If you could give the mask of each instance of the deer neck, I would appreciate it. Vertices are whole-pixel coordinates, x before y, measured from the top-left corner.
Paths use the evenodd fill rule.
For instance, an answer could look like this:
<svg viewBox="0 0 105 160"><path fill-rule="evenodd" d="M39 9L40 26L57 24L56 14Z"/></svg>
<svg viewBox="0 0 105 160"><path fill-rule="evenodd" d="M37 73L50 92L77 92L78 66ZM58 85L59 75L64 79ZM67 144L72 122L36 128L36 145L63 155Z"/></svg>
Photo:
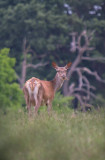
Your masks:
<svg viewBox="0 0 105 160"><path fill-rule="evenodd" d="M64 80L59 77L57 73L56 74L56 75L54 79L52 81L54 89L55 92L61 88L63 84Z"/></svg>

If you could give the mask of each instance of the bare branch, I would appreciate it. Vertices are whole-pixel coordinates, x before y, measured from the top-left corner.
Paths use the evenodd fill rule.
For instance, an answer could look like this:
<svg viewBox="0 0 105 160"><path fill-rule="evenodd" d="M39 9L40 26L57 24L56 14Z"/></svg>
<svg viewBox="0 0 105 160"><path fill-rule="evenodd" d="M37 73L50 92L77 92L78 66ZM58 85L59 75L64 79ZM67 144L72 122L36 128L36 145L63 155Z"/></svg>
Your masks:
<svg viewBox="0 0 105 160"><path fill-rule="evenodd" d="M84 87L85 85L87 88L87 99L90 99L90 94L91 96L90 92L91 94L90 89L90 84L88 80L85 76L82 76L82 78L85 83L86 84L82 86Z"/></svg>
<svg viewBox="0 0 105 160"><path fill-rule="evenodd" d="M30 45L27 46L27 41L26 36L23 41L22 50L23 56L22 67L21 72L21 76L20 78L17 74L17 78L20 84L21 89L22 88L26 78L27 67L28 69L30 67L35 69L39 67L44 66L48 64L48 62L44 63L41 62L35 65L33 64L27 64L27 54L30 52L35 53L30 47Z"/></svg>
<svg viewBox="0 0 105 160"><path fill-rule="evenodd" d="M36 69L39 67L41 67L46 65L50 62L42 63L41 62L35 65L33 64L27 64L26 67L29 68L30 67Z"/></svg>
<svg viewBox="0 0 105 160"><path fill-rule="evenodd" d="M25 59L26 57L26 53L27 55L26 48L26 42L27 44L26 36L23 41L23 53Z"/></svg>
<svg viewBox="0 0 105 160"><path fill-rule="evenodd" d="M105 58L103 57L92 58L90 57L82 57L82 60L95 61L105 61Z"/></svg>
<svg viewBox="0 0 105 160"><path fill-rule="evenodd" d="M90 42L93 38L95 31L96 30L92 30L94 31L88 32L88 38Z"/></svg>
<svg viewBox="0 0 105 160"><path fill-rule="evenodd" d="M72 95L74 91L75 85L75 83L72 83L69 87L69 95Z"/></svg>
<svg viewBox="0 0 105 160"><path fill-rule="evenodd" d="M88 89L80 88L82 89L78 88L75 88L74 91L74 93L78 91L82 93L82 92L88 94L94 98L96 98L95 94L94 94L90 91L86 90ZM88 96L83 96L86 97L86 100L89 100L90 97ZM88 98L87 99L87 97L88 97Z"/></svg>
<svg viewBox="0 0 105 160"><path fill-rule="evenodd" d="M94 58L86 56L85 58L84 53L86 53L88 50L88 53L90 53L89 51L91 51L95 49L94 47L89 47L91 39L92 41L93 35L95 31L86 33L88 32L85 29L77 38L77 33L73 32L72 34L71 32L72 38L72 42L70 43L71 45L70 51L73 52L77 51L78 53L78 54L71 67L69 71L68 72L68 79L70 79L70 78L75 71L78 77L78 81L77 84L73 83L69 84L69 81L65 81L64 85L63 86L63 91L64 95L72 96L76 97L79 101L82 108L85 108L86 106L91 107L93 106L87 103L90 103L91 96L93 98L96 98L95 94L91 91L97 89L92 85L91 85L88 79L84 73L88 73L87 74L92 76L97 79L100 83L101 82L105 83L105 80L104 80L100 77L96 71L91 71L89 68L85 67L78 67L82 60L93 61L99 61L104 62L105 60L105 58L101 57ZM81 43L83 37L84 38L84 42L83 46Z"/></svg>
<svg viewBox="0 0 105 160"><path fill-rule="evenodd" d="M47 53L42 55L37 55L37 58L43 58L47 56Z"/></svg>
<svg viewBox="0 0 105 160"><path fill-rule="evenodd" d="M96 71L94 72L93 72L89 69L85 67L81 68L81 70L85 72L86 72L91 75L95 77L98 81L105 83L105 80L102 80L101 78Z"/></svg>
<svg viewBox="0 0 105 160"><path fill-rule="evenodd" d="M89 43L87 35L87 31L85 29L80 35L78 38L77 44L78 46L77 45L78 50L82 50L81 49L83 50L88 47ZM85 38L85 42L84 46L81 46L81 38L84 37Z"/></svg>
<svg viewBox="0 0 105 160"><path fill-rule="evenodd" d="M73 32L69 34L72 36L72 42L70 44L70 50L71 52L75 52L77 47L76 44L77 46L76 39L77 32Z"/></svg>
<svg viewBox="0 0 105 160"><path fill-rule="evenodd" d="M79 86L77 87L82 88L83 84L83 80L81 70L79 68L75 68L76 73L77 72L79 79Z"/></svg>
<svg viewBox="0 0 105 160"><path fill-rule="evenodd" d="M81 95L77 94L72 94L72 96L76 97L79 101L82 109L84 109L84 103L82 99L81 100Z"/></svg>
<svg viewBox="0 0 105 160"><path fill-rule="evenodd" d="M77 72L79 79L78 92L79 90L84 91L85 91L86 94L86 92L87 90L87 99L89 99L91 95L91 93L90 89L95 89L95 87L91 86L90 83L86 77L82 75L82 73L81 68L75 68L76 73ZM86 87L87 88L86 91L84 89L83 87ZM74 92L77 91L77 90L74 89Z"/></svg>
<svg viewBox="0 0 105 160"><path fill-rule="evenodd" d="M96 86L95 88L92 84L91 86L90 84L89 89L96 90ZM87 87L87 84L83 84L82 88L83 87Z"/></svg>
<svg viewBox="0 0 105 160"><path fill-rule="evenodd" d="M84 76L83 77L82 76L83 80L87 83L83 84L83 87L87 87L87 89L91 89L96 90L96 88L94 86L90 85L90 83L88 79Z"/></svg>
<svg viewBox="0 0 105 160"><path fill-rule="evenodd" d="M91 107L89 108L94 107L90 104L82 101L84 100L81 99L81 96L78 94L73 94L73 96L77 98L79 100L81 107L84 112L86 106L87 107Z"/></svg>

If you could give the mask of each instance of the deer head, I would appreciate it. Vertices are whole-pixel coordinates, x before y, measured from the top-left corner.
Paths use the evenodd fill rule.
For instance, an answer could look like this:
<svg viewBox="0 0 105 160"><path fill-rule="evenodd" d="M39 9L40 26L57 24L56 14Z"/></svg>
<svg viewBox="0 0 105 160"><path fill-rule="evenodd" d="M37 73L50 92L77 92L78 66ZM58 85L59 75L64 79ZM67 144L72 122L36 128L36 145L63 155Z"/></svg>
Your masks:
<svg viewBox="0 0 105 160"><path fill-rule="evenodd" d="M67 71L70 67L72 63L70 61L66 66L62 67L59 67L54 61L52 64L53 68L57 71L57 75L60 79L64 81L65 80L67 80Z"/></svg>

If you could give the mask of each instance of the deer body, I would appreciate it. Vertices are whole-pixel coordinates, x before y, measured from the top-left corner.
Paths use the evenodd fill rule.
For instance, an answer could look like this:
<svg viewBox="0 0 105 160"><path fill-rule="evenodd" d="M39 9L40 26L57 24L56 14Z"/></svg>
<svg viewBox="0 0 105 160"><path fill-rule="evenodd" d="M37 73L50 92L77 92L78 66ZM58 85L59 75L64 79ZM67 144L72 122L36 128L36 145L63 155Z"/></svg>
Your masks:
<svg viewBox="0 0 105 160"><path fill-rule="evenodd" d="M69 63L64 67L58 67L53 61L53 66L56 70L57 72L55 78L53 80L49 81L40 80L40 79L33 77L27 81L26 82L23 88L23 90L27 106L28 111L30 115L30 108L31 106L35 106L35 112L37 113L38 110L41 105L43 105L43 104L48 106L48 111L49 113L52 107L52 102L54 98L54 96L57 90L60 89L63 84L64 80L68 79L67 78L66 76L67 70L71 65L71 63Z"/></svg>

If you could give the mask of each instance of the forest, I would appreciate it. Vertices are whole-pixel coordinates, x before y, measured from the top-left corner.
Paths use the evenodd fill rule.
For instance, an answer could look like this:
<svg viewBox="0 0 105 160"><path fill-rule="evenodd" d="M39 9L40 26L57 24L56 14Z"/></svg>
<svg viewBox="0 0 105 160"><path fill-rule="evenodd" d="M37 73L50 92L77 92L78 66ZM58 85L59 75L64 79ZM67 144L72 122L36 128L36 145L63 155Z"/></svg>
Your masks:
<svg viewBox="0 0 105 160"><path fill-rule="evenodd" d="M32 77L36 77L40 79L49 80L53 79L55 73L51 66L51 64L54 60L59 66L63 66L69 62L72 62L72 66L68 73L68 77L69 81L65 81L64 85L60 91L64 96L70 96L74 97L74 103L78 103L76 107L81 106L89 107L94 106L103 106L105 101L104 102L105 89L104 91L105 83L105 16L105 2L102 0L87 0L83 1L73 0L66 1L60 0L53 0L49 1L43 0L17 0L19 1L11 0L0 0L0 49L1 49L0 53L1 59L0 68L5 68L0 70L0 74L2 78L0 80L0 103L5 107L14 104L18 106L20 101L20 105L23 103L20 95L19 87L22 88L26 80ZM4 84L6 83L8 87ZM8 97L8 100L5 98Z"/></svg>
<svg viewBox="0 0 105 160"><path fill-rule="evenodd" d="M3 160L15 159L30 160L45 160L49 159L62 160L78 159L85 160L103 160L105 157L105 142L104 137L105 129L104 125L105 121L105 54L105 0L4 0L0 0L0 120L1 124L0 143L0 159ZM22 89L27 80L33 77L49 81L53 79L56 73L56 72L52 67L52 62L56 62L57 65L62 67L71 62L72 64L67 74L68 80L65 80L63 86L56 94L53 102L52 113L51 117L48 116L46 107L41 106L39 110L39 115L35 118L33 114L29 119L27 114L26 105ZM33 136L29 139L27 132L29 132L29 136ZM36 144L31 145L32 142Z"/></svg>

